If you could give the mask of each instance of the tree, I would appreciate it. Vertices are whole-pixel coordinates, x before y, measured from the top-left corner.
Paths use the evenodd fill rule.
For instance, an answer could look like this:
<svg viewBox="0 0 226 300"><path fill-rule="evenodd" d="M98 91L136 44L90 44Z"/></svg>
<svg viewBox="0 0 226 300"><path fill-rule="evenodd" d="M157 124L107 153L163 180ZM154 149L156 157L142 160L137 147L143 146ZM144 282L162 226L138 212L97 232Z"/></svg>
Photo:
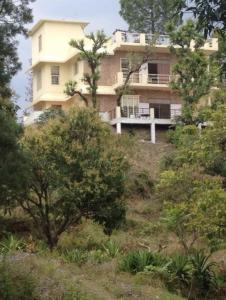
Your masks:
<svg viewBox="0 0 226 300"><path fill-rule="evenodd" d="M125 186L125 181L128 165L124 153L118 145L118 137L113 134L108 126L100 121L95 111L86 108L70 112L65 116L52 119L43 125L27 128L21 143L28 162L26 168L28 181L24 185L23 190L17 199L20 204L33 220L42 237L51 249L56 246L60 235L72 225L76 226L84 218L91 219L104 226L105 233L109 234L123 222L125 215L125 204L123 198Z"/></svg>
<svg viewBox="0 0 226 300"><path fill-rule="evenodd" d="M11 103L6 103L8 104L1 105L0 112L0 207L5 209L5 211L8 211L14 202L14 198L15 194L19 188L20 184L21 176L18 175L23 167L23 157L18 144L18 139L22 133L22 129L20 125L16 123L14 115L14 107L12 107Z"/></svg>
<svg viewBox="0 0 226 300"><path fill-rule="evenodd" d="M203 239L210 241L214 239L223 239L226 231L226 218L225 214L226 204L226 192L222 187L222 182L220 178L204 174L197 166L190 166L186 164L176 170L171 170L165 171L161 174L157 189L158 196L165 201L164 214L164 219L169 229L175 233L179 240L185 251L188 253L198 240Z"/></svg>
<svg viewBox="0 0 226 300"><path fill-rule="evenodd" d="M157 187L157 195L163 200L167 202L164 210L166 219L169 229L176 233L186 251L190 249L198 239L206 239L211 243L224 240L226 229L225 207L226 205L226 148L226 109L225 100L218 90L212 107L208 107L203 115L203 121L209 125L201 130L201 135L199 130L195 125L177 126L173 136L176 147L175 151L166 162Z"/></svg>
<svg viewBox="0 0 226 300"><path fill-rule="evenodd" d="M121 9L120 14L127 23L128 23L130 31L135 31L145 33L150 33L154 34L156 33L161 34L165 34L165 26L167 22L171 20L172 12L171 1L167 0L162 0L158 1L154 0L136 0L132 1L126 0L120 0Z"/></svg>
<svg viewBox="0 0 226 300"><path fill-rule="evenodd" d="M175 16L178 17L179 13L182 19L184 13L188 12L192 12L194 16L197 20L197 29L203 31L205 36L211 35L216 29L220 34L225 35L226 27L226 4L225 0L196 0L192 1L182 0L173 0L172 2L175 12L176 10Z"/></svg>
<svg viewBox="0 0 226 300"><path fill-rule="evenodd" d="M171 26L167 29L171 32L169 34L172 46L170 47L171 51L175 56L178 62L173 67L172 72L175 76L173 81L170 84L173 90L177 92L183 102L183 106L182 119L186 124L190 124L194 123L194 112L201 97L208 94L214 81L214 72L208 71L209 61L205 54L201 48L205 44L205 39L196 31L196 25L193 21L189 20L186 24L182 26L177 30L173 31Z"/></svg>
<svg viewBox="0 0 226 300"><path fill-rule="evenodd" d="M92 33L85 37L91 41L92 47L90 51L87 47L84 40L77 41L75 40L71 40L70 43L71 46L80 51L80 59L88 63L89 68L91 72L84 74L83 81L89 85L87 89L91 96L92 107L96 109L98 106L97 92L98 88L98 81L100 78L100 74L99 67L101 64L102 59L106 56L106 44L109 40L106 36L103 31L98 31L96 34ZM69 81L66 85L65 93L69 96L79 95L86 104L86 106L89 106L89 99L82 92L77 89L77 82L73 81Z"/></svg>
<svg viewBox="0 0 226 300"><path fill-rule="evenodd" d="M17 54L17 42L15 38L18 34L22 34L27 35L27 30L24 26L32 21L32 12L30 8L29 9L29 4L35 0L20 0L16 1L12 0L3 0L0 4L0 96L5 98L6 97L10 97L12 93L9 87L10 82L12 78L17 72L21 66Z"/></svg>

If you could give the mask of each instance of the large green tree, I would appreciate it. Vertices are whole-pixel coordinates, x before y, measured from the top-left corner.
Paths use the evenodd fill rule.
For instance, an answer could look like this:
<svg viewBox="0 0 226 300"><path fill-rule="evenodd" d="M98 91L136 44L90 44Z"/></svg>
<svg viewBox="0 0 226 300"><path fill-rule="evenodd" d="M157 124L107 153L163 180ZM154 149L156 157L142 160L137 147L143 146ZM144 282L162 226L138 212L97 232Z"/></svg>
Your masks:
<svg viewBox="0 0 226 300"><path fill-rule="evenodd" d="M16 38L18 34L22 34L27 35L27 28L24 26L32 21L32 11L29 4L35 0L2 0L0 3L0 97L11 97L11 91L9 87L10 82L12 78L17 72L20 69L21 65L18 58L17 51L17 46L18 44Z"/></svg>
<svg viewBox="0 0 226 300"><path fill-rule="evenodd" d="M50 120L41 125L27 128L22 141L22 148L27 158L27 163L24 167L28 180L24 184L21 194L16 197L25 211L31 216L40 235L48 244L51 249L57 244L60 235L72 225L76 226L83 218L91 219L104 226L104 231L109 235L114 228L118 227L125 217L125 204L123 198L127 169L128 165L123 151L119 144L119 138L113 134L108 126L100 121L95 111L84 108Z"/></svg>
<svg viewBox="0 0 226 300"><path fill-rule="evenodd" d="M147 33L151 33L156 34L154 33L165 34L165 26L167 22L171 20L172 14L172 10L171 1L167 0L136 0L132 1L128 0L120 0L121 9L120 14L127 23L128 23L130 31L134 31Z"/></svg>
<svg viewBox="0 0 226 300"><path fill-rule="evenodd" d="M177 18L179 14L182 18L185 12L192 12L194 16L197 20L197 29L203 31L205 36L206 37L216 30L220 32L223 35L225 35L226 29L226 4L225 0L196 0L192 1L182 0L171 0L172 4L176 12L175 17Z"/></svg>
<svg viewBox="0 0 226 300"><path fill-rule="evenodd" d="M205 40L202 36L196 29L196 23L190 20L175 30L171 25L168 29L171 42L171 52L175 57L177 61L175 65L173 65L172 72L175 76L171 84L172 89L179 95L183 102L182 120L187 124L193 123L195 121L194 112L201 97L208 94L214 82L214 77L215 73L209 67L210 62L209 59L201 48L204 44Z"/></svg>
<svg viewBox="0 0 226 300"><path fill-rule="evenodd" d="M27 30L25 27L32 19L31 9L29 7L29 3L33 2L33 0L20 0L16 1L10 0L2 0L0 3L0 206L4 205L5 208L9 208L14 197L14 192L19 188L22 178L18 176L18 172L23 168L23 160L18 143L18 139L22 131L21 126L17 124L15 114L16 116L17 107L14 103L13 98L13 93L10 87L10 82L12 78L21 67L17 54L17 35L22 34L27 35Z"/></svg>

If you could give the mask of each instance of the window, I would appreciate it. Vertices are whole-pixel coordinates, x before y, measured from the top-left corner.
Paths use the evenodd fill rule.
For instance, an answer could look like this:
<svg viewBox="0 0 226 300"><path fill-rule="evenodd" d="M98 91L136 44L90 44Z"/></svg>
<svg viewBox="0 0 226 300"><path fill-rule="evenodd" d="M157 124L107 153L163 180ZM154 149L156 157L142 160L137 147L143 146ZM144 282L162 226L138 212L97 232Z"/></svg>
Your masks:
<svg viewBox="0 0 226 300"><path fill-rule="evenodd" d="M121 72L123 73L123 77L126 77L129 71L130 65L129 59L127 58L121 58L120 63Z"/></svg>
<svg viewBox="0 0 226 300"><path fill-rule="evenodd" d="M42 87L42 75L41 70L40 68L37 72L36 79L37 77L37 91L41 89Z"/></svg>
<svg viewBox="0 0 226 300"><path fill-rule="evenodd" d="M78 62L75 62L74 65L74 75L77 75L78 73Z"/></svg>
<svg viewBox="0 0 226 300"><path fill-rule="evenodd" d="M59 85L60 68L59 66L58 66L52 66L51 69L51 83L54 85Z"/></svg>
<svg viewBox="0 0 226 300"><path fill-rule="evenodd" d="M42 36L41 34L38 38L38 42L39 52L42 50Z"/></svg>

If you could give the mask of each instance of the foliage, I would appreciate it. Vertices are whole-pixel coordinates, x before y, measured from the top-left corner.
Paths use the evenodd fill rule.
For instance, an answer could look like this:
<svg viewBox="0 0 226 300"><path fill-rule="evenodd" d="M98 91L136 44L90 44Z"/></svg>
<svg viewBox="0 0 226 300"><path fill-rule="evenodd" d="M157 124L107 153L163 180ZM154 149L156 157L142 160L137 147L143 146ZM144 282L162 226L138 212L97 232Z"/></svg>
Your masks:
<svg viewBox="0 0 226 300"><path fill-rule="evenodd" d="M150 177L149 173L145 170L137 174L135 174L134 182L131 184L133 185L132 189L133 193L135 193L145 199L149 198L152 190L153 190L154 184Z"/></svg>
<svg viewBox="0 0 226 300"><path fill-rule="evenodd" d="M10 235L4 239L0 241L0 253L5 255L6 254L11 253L17 251L21 251L25 249L26 245L22 238L20 239L12 235Z"/></svg>
<svg viewBox="0 0 226 300"><path fill-rule="evenodd" d="M172 8L171 1L165 0L158 1L154 0L137 0L133 1L125 0L121 0L120 3L121 7L120 14L127 23L128 23L130 32L131 31L156 34L154 33L165 34L165 26L168 21L170 21L173 14Z"/></svg>
<svg viewBox="0 0 226 300"><path fill-rule="evenodd" d="M13 0L8 0L6 1L1 1L0 6L0 97L7 98L11 96L12 92L9 86L10 82L12 78L17 72L21 67L17 54L17 42L15 38L18 34L22 34L27 35L27 30L24 26L32 21L32 12L30 8L29 9L29 4L35 0L21 0L17 1Z"/></svg>
<svg viewBox="0 0 226 300"><path fill-rule="evenodd" d="M207 256L202 252L204 251L199 251L194 253L191 257L191 262L193 267L192 280L193 286L198 287L199 291L200 291L201 295L207 295L210 291L211 290L216 290L216 275L214 271L213 270L214 265L215 267L215 262L209 262L209 257L211 256Z"/></svg>
<svg viewBox="0 0 226 300"><path fill-rule="evenodd" d="M211 239L213 236L223 237L226 229L226 221L224 213L226 206L226 193L222 186L220 178L202 174L199 170L186 166L184 166L176 171L172 170L166 171L161 174L159 183L157 186L157 192L160 198L165 201L165 216L164 220L168 228L176 234L181 244L186 252L189 252L197 240L201 238Z"/></svg>
<svg viewBox="0 0 226 300"><path fill-rule="evenodd" d="M118 227L125 218L125 206L123 197L128 164L125 159L123 150L118 147L119 142L118 137L113 135L108 126L100 121L95 112L85 109L72 111L64 117L51 120L40 127L27 128L21 143L23 150L27 157L27 164L26 169L28 181L25 183L24 190L17 198L21 206L32 218L39 232L52 249L57 243L60 235L70 226L79 224L82 217L91 219L98 223L103 225L105 233L110 234L114 228Z"/></svg>
<svg viewBox="0 0 226 300"><path fill-rule="evenodd" d="M173 284L174 289L179 286L180 287L184 285L188 287L191 280L192 273L191 266L190 262L188 257L183 255L177 254L172 259L168 267L168 271L170 275L170 279L168 283L171 287Z"/></svg>
<svg viewBox="0 0 226 300"><path fill-rule="evenodd" d="M79 51L80 55L80 59L87 63L89 68L89 72L84 74L83 80L88 86L87 90L91 95L92 108L98 108L99 106L97 96L98 85L98 81L100 78L100 73L99 68L101 64L102 59L106 56L106 44L109 40L103 31L97 31L97 34L91 33L85 37L91 42L92 46L91 50L88 50L85 45L85 40L76 41L78 40L71 40L70 43L71 46ZM79 95L84 101L87 107L89 105L89 101L87 97L80 91L76 89L77 82L73 81L69 81L66 85L65 93L71 97L75 95Z"/></svg>
<svg viewBox="0 0 226 300"><path fill-rule="evenodd" d="M128 272L134 274L145 271L146 268L146 271L148 266L155 266L153 267L163 266L166 262L166 260L158 254L152 253L148 251L139 251L141 250L137 251L130 252L122 258L119 267L121 271Z"/></svg>
<svg viewBox="0 0 226 300"><path fill-rule="evenodd" d="M178 62L173 67L172 73L175 75L175 79L171 83L172 89L178 93L184 104L182 112L182 116L181 120L186 124L190 124L194 123L194 114L197 104L201 97L208 93L213 83L214 73L214 69L212 72L208 71L208 66L209 62L201 48L204 44L205 41L196 29L196 24L189 19L186 24L176 29L170 25L168 29L171 42L173 46L171 46L171 51L175 56Z"/></svg>
<svg viewBox="0 0 226 300"><path fill-rule="evenodd" d="M45 110L39 117L37 123L42 124L46 122L51 119L53 119L59 117L64 117L65 115L64 111L60 108L51 107L51 108Z"/></svg>
<svg viewBox="0 0 226 300"><path fill-rule="evenodd" d="M0 108L0 204L7 212L14 203L14 195L20 188L20 182L23 178L19 178L20 171L23 165L23 157L19 148L18 139L22 133L22 129L20 125L17 124L14 115L14 109L10 103L6 102L1 102L1 99L0 102L2 105Z"/></svg>
<svg viewBox="0 0 226 300"><path fill-rule="evenodd" d="M104 244L103 243L103 248L106 253L109 257L114 258L120 254L120 249L119 247L114 241L110 240L108 241Z"/></svg>
<svg viewBox="0 0 226 300"><path fill-rule="evenodd" d="M28 300L33 299L34 295L35 283L34 279L31 274L22 272L18 269L16 273L9 265L4 262L3 261L0 265L0 282L1 300Z"/></svg>
<svg viewBox="0 0 226 300"><path fill-rule="evenodd" d="M182 0L173 0L173 5L176 12L175 15L177 18L179 13L182 17L184 13L188 12L192 12L194 16L198 21L197 26L197 30L203 30L205 37L212 34L216 30L220 32L223 36L226 29L226 19L225 17L226 5L224 0L207 0L209 1L201 0L190 1Z"/></svg>
<svg viewBox="0 0 226 300"><path fill-rule="evenodd" d="M88 253L86 251L77 249L73 249L75 250L67 250L63 253L63 257L66 262L74 263L78 263L76 264L81 265L87 261L88 257Z"/></svg>

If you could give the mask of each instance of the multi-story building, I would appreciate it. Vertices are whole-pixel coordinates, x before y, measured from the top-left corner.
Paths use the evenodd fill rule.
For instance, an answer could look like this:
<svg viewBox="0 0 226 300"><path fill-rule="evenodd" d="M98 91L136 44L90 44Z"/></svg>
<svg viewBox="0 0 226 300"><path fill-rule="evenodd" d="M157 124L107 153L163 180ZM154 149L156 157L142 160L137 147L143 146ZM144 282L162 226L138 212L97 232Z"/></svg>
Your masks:
<svg viewBox="0 0 226 300"><path fill-rule="evenodd" d="M174 117L180 113L181 107L181 102L177 95L173 92L169 85L171 78L171 67L175 62L173 57L170 53L168 36L160 35L157 39L154 49L154 57L150 62L146 62L141 68L139 73L133 74L130 80L130 85L133 90L133 95L124 95L121 102L121 107L117 107L116 98L117 100L116 89L123 84L128 66L128 53L133 52L141 53L149 43L152 38L151 35L139 33L131 33L124 31L116 30L107 44L107 55L102 61L100 68L101 77L98 86L98 97L100 108L100 113L103 119L116 126L118 134L121 132L121 124L145 124L151 126L152 140L155 143L155 124L163 124L167 125L172 124ZM69 40L74 39L78 40L84 39L87 48L91 47L90 41L85 36L84 30L88 23L79 21L59 20L52 20L42 19L31 29L30 34L32 41L32 62L33 84L33 96L32 111L29 116L25 116L25 124L30 124L46 109L53 107L60 107L66 110L74 106L80 106L84 105L79 96L67 97L64 93L65 83L70 80L75 80L78 84L78 88L84 95L88 96L87 85L82 81L83 75L87 70L87 63L78 59L79 55L79 51L69 45ZM218 43L217 39L209 39L202 49L208 55L218 50Z"/></svg>

